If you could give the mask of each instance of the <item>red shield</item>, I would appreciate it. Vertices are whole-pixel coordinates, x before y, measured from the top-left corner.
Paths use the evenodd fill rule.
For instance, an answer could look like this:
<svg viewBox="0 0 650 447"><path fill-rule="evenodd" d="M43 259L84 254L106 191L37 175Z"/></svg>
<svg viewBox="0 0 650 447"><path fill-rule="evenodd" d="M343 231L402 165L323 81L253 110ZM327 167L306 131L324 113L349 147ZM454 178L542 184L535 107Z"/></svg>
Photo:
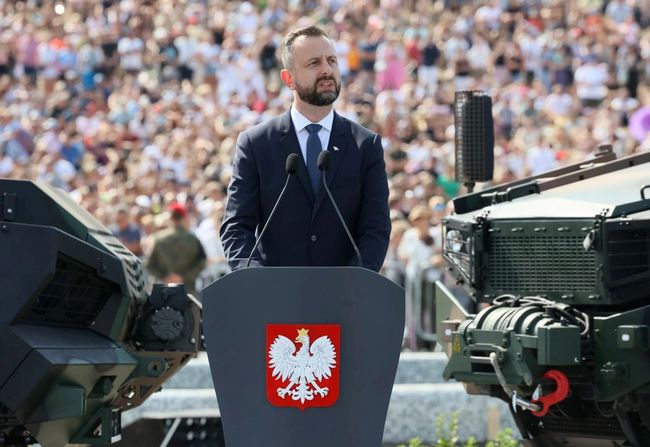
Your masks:
<svg viewBox="0 0 650 447"><path fill-rule="evenodd" d="M269 324L266 328L266 389L268 401L274 406L289 407L297 407L303 410L309 407L324 407L333 405L338 400L339 390L340 348L340 325L334 324Z"/></svg>

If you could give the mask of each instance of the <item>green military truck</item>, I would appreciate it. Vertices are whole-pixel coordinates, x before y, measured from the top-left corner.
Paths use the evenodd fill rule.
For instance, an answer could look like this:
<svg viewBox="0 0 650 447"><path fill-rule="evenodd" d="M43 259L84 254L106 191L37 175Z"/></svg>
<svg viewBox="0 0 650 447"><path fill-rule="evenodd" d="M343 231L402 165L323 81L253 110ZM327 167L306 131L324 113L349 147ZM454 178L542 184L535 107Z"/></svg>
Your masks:
<svg viewBox="0 0 650 447"><path fill-rule="evenodd" d="M650 152L617 159L609 147L602 147L593 160L454 199L455 212L443 219L444 254L456 283L437 284L435 314L437 337L449 359L443 376L465 383L468 393L496 396L510 403L512 414L526 443L537 446L579 446L650 445ZM471 297L476 308L466 309L452 290L461 286Z"/></svg>

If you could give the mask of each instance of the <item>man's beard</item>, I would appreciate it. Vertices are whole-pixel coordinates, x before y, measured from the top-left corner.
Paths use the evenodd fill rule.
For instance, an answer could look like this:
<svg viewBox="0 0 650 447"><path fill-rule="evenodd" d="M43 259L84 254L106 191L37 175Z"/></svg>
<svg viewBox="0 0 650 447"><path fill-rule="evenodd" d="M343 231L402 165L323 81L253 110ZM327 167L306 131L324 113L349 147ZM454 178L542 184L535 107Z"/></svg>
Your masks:
<svg viewBox="0 0 650 447"><path fill-rule="evenodd" d="M331 105L338 97L340 92L341 86L334 77L325 77L317 79L312 88L302 86L296 82L296 91L299 98L309 104L316 106L322 106ZM334 91L329 90L327 91L318 91L318 83L324 81L329 81L333 82L335 88Z"/></svg>

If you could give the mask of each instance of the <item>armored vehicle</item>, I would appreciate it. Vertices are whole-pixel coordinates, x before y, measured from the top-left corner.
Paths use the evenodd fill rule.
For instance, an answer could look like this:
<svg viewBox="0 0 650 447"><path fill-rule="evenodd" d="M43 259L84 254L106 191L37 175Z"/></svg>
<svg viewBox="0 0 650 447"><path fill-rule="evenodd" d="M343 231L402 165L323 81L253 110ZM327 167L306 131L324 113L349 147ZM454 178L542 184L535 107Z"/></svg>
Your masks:
<svg viewBox="0 0 650 447"><path fill-rule="evenodd" d="M444 376L464 383L468 392L495 396L508 402L521 434L528 444L538 446L579 446L650 445L650 152L617 159L609 147L602 147L593 160L454 199L454 212L443 220L444 253L457 284L436 284L436 327L439 341L449 357ZM465 309L452 289L461 285L476 303L475 309Z"/></svg>
<svg viewBox="0 0 650 447"><path fill-rule="evenodd" d="M0 305L0 446L30 445L37 442L44 447L61 447L67 444L106 445L119 441L121 437L121 412L136 407L160 388L163 382L177 371L195 355L200 346L201 303L185 292L183 285L156 286L147 294L141 262L104 227L60 190L44 184L13 180L0 180L0 275L3 293Z"/></svg>

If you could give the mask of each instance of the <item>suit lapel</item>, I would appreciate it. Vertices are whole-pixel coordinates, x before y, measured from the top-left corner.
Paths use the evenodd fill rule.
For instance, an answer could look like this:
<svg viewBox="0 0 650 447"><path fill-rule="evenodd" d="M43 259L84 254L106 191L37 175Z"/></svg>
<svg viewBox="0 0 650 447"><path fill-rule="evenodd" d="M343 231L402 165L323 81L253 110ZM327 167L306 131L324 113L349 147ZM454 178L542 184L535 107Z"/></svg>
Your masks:
<svg viewBox="0 0 650 447"><path fill-rule="evenodd" d="M296 174L303 189L313 204L314 202L314 195L312 191L310 179L305 166L305 162L301 152L300 147L291 118L290 112L288 111L281 117L281 134L278 141L284 152L285 159L289 154L294 153L298 155L302 161L302 165Z"/></svg>
<svg viewBox="0 0 650 447"><path fill-rule="evenodd" d="M347 125L343 119L334 111L334 118L328 146L328 150L330 153L330 167L326 174L326 179L328 187L332 187L337 172L346 151L347 145ZM321 187L316 196L312 216L313 221L321 205L326 198L327 194L324 187Z"/></svg>

